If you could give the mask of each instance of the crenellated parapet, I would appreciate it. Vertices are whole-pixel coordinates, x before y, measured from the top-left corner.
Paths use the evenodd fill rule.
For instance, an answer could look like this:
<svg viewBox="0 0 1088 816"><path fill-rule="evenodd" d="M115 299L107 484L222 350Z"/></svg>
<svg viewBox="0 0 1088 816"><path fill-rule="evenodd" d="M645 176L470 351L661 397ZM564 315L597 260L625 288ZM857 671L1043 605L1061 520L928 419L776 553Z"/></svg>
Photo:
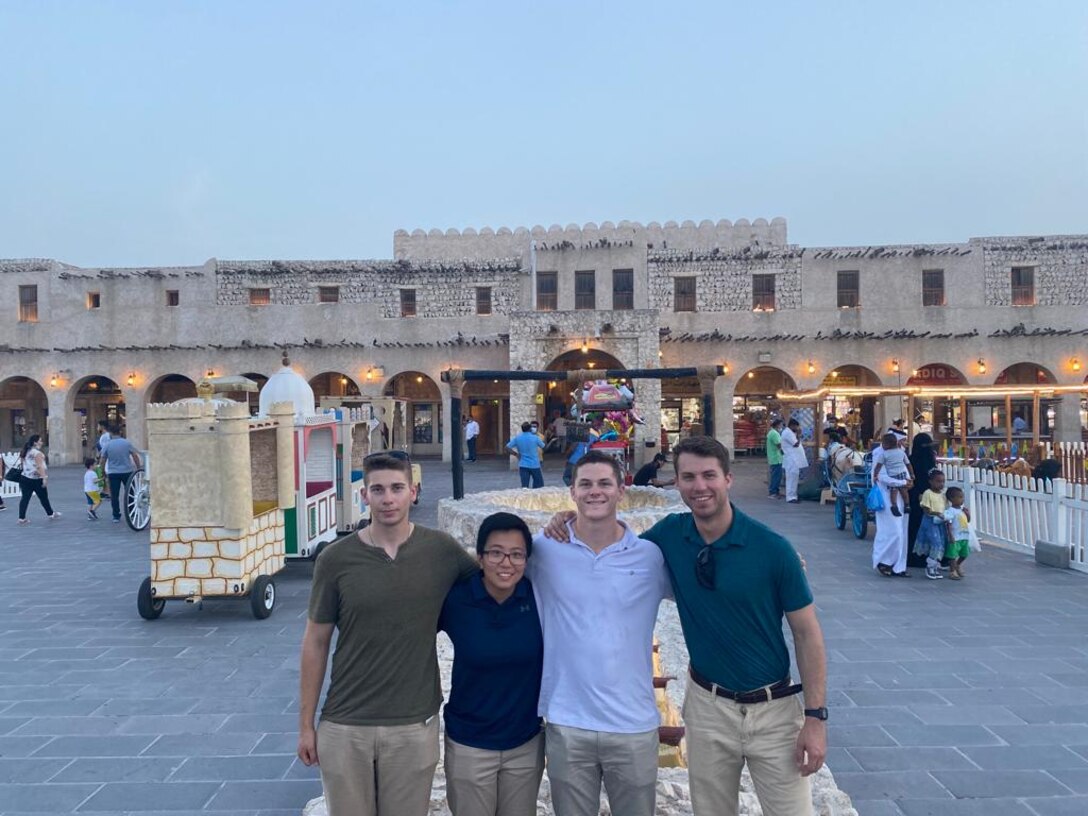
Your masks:
<svg viewBox="0 0 1088 816"><path fill-rule="evenodd" d="M533 241L538 251L618 247L629 246L647 249L706 250L712 249L735 250L750 246L783 247L787 245L787 224L785 218L777 217L769 221L760 217L750 222L746 219L710 221L704 220L697 224L693 221L642 224L635 221L612 222L559 225L493 229L485 227L478 231L473 228L423 231L419 228L411 232L401 229L394 232L394 258L398 260L447 260L516 257L527 258Z"/></svg>

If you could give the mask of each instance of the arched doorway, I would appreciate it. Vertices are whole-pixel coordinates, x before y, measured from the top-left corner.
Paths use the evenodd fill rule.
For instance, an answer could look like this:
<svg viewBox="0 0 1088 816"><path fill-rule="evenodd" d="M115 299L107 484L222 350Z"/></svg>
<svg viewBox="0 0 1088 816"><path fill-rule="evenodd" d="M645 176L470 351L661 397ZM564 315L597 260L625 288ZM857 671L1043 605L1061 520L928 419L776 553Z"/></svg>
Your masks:
<svg viewBox="0 0 1088 816"><path fill-rule="evenodd" d="M574 391L581 387L582 383L565 380L553 380L539 383L537 389L538 412L536 417L543 429L557 417L570 418ZM580 349L573 349L558 356L546 366L545 371L562 371L623 369L624 365L614 356L595 347L584 352Z"/></svg>
<svg viewBox="0 0 1088 816"><path fill-rule="evenodd" d="M512 436L509 425L509 382L504 380L484 381L475 380L464 383L462 397L463 412L473 417L480 426L480 431L477 443L477 455L491 455L504 454L505 443Z"/></svg>
<svg viewBox="0 0 1088 816"><path fill-rule="evenodd" d="M985 406L987 417L997 424L990 427L1005 428L1005 422L1011 422L1014 435L1019 436L1027 435L1038 426L1038 435L1043 438L1050 438L1055 419L1059 399L1036 400L1031 396L1021 395L1003 403ZM1048 368L1029 362L1020 362L1007 367L998 374L994 381L995 386L1013 385L1028 386L1039 386L1057 383L1057 379ZM1006 411L1011 408L1011 415Z"/></svg>
<svg viewBox="0 0 1088 816"><path fill-rule="evenodd" d="M408 404L408 422L411 434L409 453L414 456L442 455L442 402L441 393L436 383L429 376L417 371L404 371L395 376L384 386L383 395L405 400Z"/></svg>
<svg viewBox="0 0 1088 816"><path fill-rule="evenodd" d="M37 382L27 377L17 376L0 381L0 449L5 451L21 449L30 435L40 434L44 437L47 448L49 443L47 431L48 399L46 392Z"/></svg>
<svg viewBox="0 0 1088 816"><path fill-rule="evenodd" d="M197 396L196 386L194 382L186 376L178 374L168 374L157 379L148 390L148 403L171 403L182 399L193 398Z"/></svg>
<svg viewBox="0 0 1088 816"><path fill-rule="evenodd" d="M102 419L125 432L126 420L125 402L119 385L110 378L100 375L92 375L78 381L71 386L69 400L69 413L73 415L68 450L77 452L80 458L92 455L98 435L98 424Z"/></svg>
<svg viewBox="0 0 1088 816"><path fill-rule="evenodd" d="M781 414L781 405L776 396L779 391L793 391L797 389L796 383L787 372L773 366L758 366L741 375L734 390L733 409L734 447L737 453L755 454L764 451L771 414Z"/></svg>
<svg viewBox="0 0 1088 816"><path fill-rule="evenodd" d="M906 386L920 386L930 391L921 393L912 400L913 410L908 405L902 408L901 415L913 433L923 432L931 434L935 441L960 438L962 434L962 415L965 411L969 436L980 420L981 413L975 410L975 404L950 400L939 393L939 388L959 386L968 384L967 379L957 367L942 362L930 362L912 370L906 381Z"/></svg>
<svg viewBox="0 0 1088 816"><path fill-rule="evenodd" d="M335 371L320 373L309 380L309 385L313 389L315 397L315 407L319 407L321 397L357 397L361 394L358 385L349 375Z"/></svg>
<svg viewBox="0 0 1088 816"><path fill-rule="evenodd" d="M838 424L846 426L852 439L865 443L874 438L882 425L886 427L889 421L877 416L877 399L871 396L853 395L829 394L822 403L820 420L828 426L830 418L834 418ZM867 367L855 364L844 364L830 370L821 383L822 387L833 387L841 389L878 387L883 384L877 374Z"/></svg>

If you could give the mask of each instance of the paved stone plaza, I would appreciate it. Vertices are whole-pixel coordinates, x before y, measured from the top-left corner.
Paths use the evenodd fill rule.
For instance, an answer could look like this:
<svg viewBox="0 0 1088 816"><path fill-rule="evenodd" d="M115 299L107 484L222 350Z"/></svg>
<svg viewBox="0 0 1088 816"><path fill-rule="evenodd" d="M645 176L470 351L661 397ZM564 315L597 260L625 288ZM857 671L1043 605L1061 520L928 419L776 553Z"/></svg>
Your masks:
<svg viewBox="0 0 1088 816"><path fill-rule="evenodd" d="M321 790L315 773L295 761L297 666L311 567L295 563L277 578L278 604L271 618L257 622L245 602L206 603L202 609L172 602L158 621L144 622L135 611L136 589L148 570L148 535L131 533L125 525L85 521L78 468L55 468L49 491L63 518L49 523L35 502L30 527L17 528L14 505L0 515L0 541L6 561L0 580L0 813L172 813L295 814ZM1059 816L1088 811L1088 576L1037 567L1026 557L992 548L969 561L964 582L881 579L869 568L869 544L834 528L830 507L790 506L764 498L763 467L741 461L735 497L742 507L792 538L806 557L828 643L831 719L829 765L862 816L966 814ZM415 518L433 525L437 499L450 493L448 465L426 462L424 499ZM468 491L517 485L504 459L466 466ZM557 460L545 470L548 483L559 483Z"/></svg>

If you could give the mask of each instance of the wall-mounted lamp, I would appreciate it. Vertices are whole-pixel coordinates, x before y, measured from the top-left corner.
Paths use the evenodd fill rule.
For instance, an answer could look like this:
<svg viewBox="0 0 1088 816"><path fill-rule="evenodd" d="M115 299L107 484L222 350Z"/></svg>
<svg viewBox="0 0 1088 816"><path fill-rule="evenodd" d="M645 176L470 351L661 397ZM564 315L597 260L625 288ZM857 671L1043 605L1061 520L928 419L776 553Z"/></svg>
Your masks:
<svg viewBox="0 0 1088 816"><path fill-rule="evenodd" d="M126 381L128 386L130 387L134 386L136 379L135 372L129 372L128 376Z"/></svg>
<svg viewBox="0 0 1088 816"><path fill-rule="evenodd" d="M723 362L722 365L722 373L724 374L728 374L730 369L728 363Z"/></svg>
<svg viewBox="0 0 1088 816"><path fill-rule="evenodd" d="M816 371L816 367L813 361L809 360L807 366L807 370L809 374L814 374Z"/></svg>
<svg viewBox="0 0 1088 816"><path fill-rule="evenodd" d="M1071 361L1071 367L1074 372L1079 372L1081 369L1081 364L1078 358L1073 358Z"/></svg>
<svg viewBox="0 0 1088 816"><path fill-rule="evenodd" d="M417 375L415 379L417 383L417 384L421 384L423 381L423 376L421 375Z"/></svg>
<svg viewBox="0 0 1088 816"><path fill-rule="evenodd" d="M589 352L588 340L583 340L583 344L581 346L581 351L584 355Z"/></svg>
<svg viewBox="0 0 1088 816"><path fill-rule="evenodd" d="M348 378L345 376L340 376L339 381L342 386L346 386L348 383Z"/></svg>
<svg viewBox="0 0 1088 816"><path fill-rule="evenodd" d="M892 358L891 363L892 371L898 374L900 371L900 363L898 358Z"/></svg>
<svg viewBox="0 0 1088 816"><path fill-rule="evenodd" d="M658 358L661 359L664 357L663 351L659 350L658 354Z"/></svg>
<svg viewBox="0 0 1088 816"><path fill-rule="evenodd" d="M51 377L49 383L51 387L57 387L59 378L59 375L55 373Z"/></svg>
<svg viewBox="0 0 1088 816"><path fill-rule="evenodd" d="M587 364L588 368L592 369L595 368L596 363L593 361L589 361Z"/></svg>
<svg viewBox="0 0 1088 816"><path fill-rule="evenodd" d="M749 379L753 379L755 377L755 373L754 371L750 371L746 374Z"/></svg>
<svg viewBox="0 0 1088 816"><path fill-rule="evenodd" d="M985 374L987 369L986 363L982 357L979 357L977 361L977 368L979 374Z"/></svg>
<svg viewBox="0 0 1088 816"><path fill-rule="evenodd" d="M216 372L212 369L208 369L205 375L209 378L213 378L216 376Z"/></svg>
<svg viewBox="0 0 1088 816"><path fill-rule="evenodd" d="M365 376L366 380L370 381L384 377L384 368L380 366L372 366L367 369Z"/></svg>

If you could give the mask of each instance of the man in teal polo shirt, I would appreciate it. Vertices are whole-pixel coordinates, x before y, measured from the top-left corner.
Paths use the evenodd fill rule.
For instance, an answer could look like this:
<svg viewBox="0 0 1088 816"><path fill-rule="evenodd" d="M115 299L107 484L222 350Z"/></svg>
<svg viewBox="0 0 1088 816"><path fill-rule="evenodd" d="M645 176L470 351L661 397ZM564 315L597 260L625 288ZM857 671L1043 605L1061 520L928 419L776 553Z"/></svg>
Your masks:
<svg viewBox="0 0 1088 816"><path fill-rule="evenodd" d="M690 436L673 449L678 488L691 513L671 514L642 535L663 549L690 658L690 677L683 709L689 752L689 773L693 808L697 816L737 815L741 769L747 762L763 812L769 816L807 816L813 812L807 777L818 770L826 756L826 663L823 640L810 590L798 554L786 539L738 510L729 502L729 454L716 439ZM781 627L784 614L793 634L804 701L790 679L790 659Z"/></svg>

